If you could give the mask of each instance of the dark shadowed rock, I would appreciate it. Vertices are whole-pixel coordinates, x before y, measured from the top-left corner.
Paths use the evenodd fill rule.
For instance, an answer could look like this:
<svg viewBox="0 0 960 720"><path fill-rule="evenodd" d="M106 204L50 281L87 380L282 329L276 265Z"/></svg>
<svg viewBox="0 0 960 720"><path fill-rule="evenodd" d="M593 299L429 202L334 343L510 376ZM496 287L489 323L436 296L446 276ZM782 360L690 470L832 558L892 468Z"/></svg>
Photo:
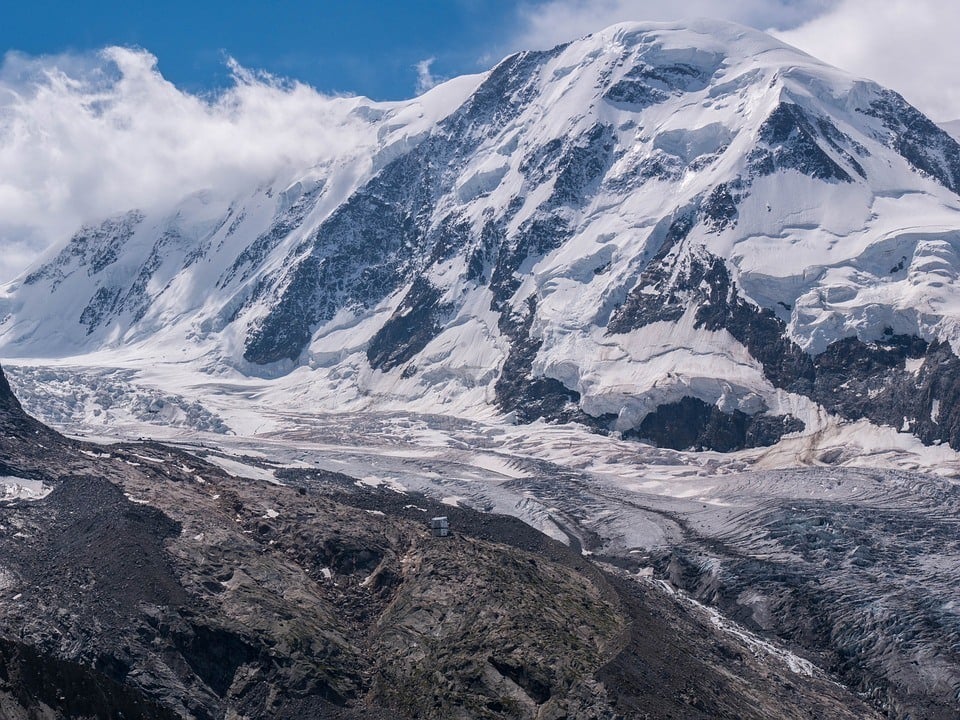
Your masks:
<svg viewBox="0 0 960 720"><path fill-rule="evenodd" d="M752 172L757 176L769 175L778 171L790 169L818 179L851 183L854 178L821 147L824 142L843 155L854 170L862 177L863 170L846 149L840 146L840 141L851 141L825 119L811 120L800 106L789 102L781 102L760 127L758 147L749 154L749 161Z"/></svg>
<svg viewBox="0 0 960 720"><path fill-rule="evenodd" d="M450 305L441 303L441 292L426 279L418 277L397 309L371 340L367 350L367 357L371 367L385 371L409 361L422 350L441 330L444 318L452 309Z"/></svg>
<svg viewBox="0 0 960 720"><path fill-rule="evenodd" d="M761 414L748 415L738 410L727 414L715 406L693 397L685 397L677 402L658 406L655 411L648 414L636 429L624 433L624 437L635 437L649 441L658 446L681 450L692 449L696 450L707 449L723 452L730 452L747 448L772 446L788 433L802 431L805 427L803 422L791 416L776 416Z"/></svg>
<svg viewBox="0 0 960 720"><path fill-rule="evenodd" d="M887 132L880 135L879 139L894 149L917 170L932 177L955 193L960 193L960 146L955 139L907 102L896 92L885 90L866 108L861 108L860 112L880 120Z"/></svg>
<svg viewBox="0 0 960 720"><path fill-rule="evenodd" d="M4 373L0 366L0 412L7 414L19 414L23 412L22 408L19 401L14 394Z"/></svg>

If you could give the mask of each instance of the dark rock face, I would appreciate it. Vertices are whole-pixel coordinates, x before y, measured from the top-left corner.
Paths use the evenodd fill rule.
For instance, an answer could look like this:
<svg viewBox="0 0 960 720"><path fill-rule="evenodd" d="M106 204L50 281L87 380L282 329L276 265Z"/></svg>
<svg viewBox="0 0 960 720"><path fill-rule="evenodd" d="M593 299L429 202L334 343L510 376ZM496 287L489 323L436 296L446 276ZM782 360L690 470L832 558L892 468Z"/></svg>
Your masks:
<svg viewBox="0 0 960 720"><path fill-rule="evenodd" d="M960 360L947 343L935 342L926 347L923 364L914 378L908 373L903 373L898 376L900 388L896 396L913 399L910 430L924 442L929 444L944 442L954 449L960 448Z"/></svg>
<svg viewBox="0 0 960 720"><path fill-rule="evenodd" d="M889 335L870 343L851 337L833 343L821 354L811 357L787 337L786 325L772 310L751 304L740 295L723 260L718 257L671 254L672 242L665 242L657 256L651 261L625 302L611 315L607 331L622 334L656 321L675 321L691 306L696 307L696 325L711 331L726 330L762 364L765 377L776 387L809 397L833 413L849 419L866 418L879 424L911 431L927 444L945 442L960 450L960 415L955 411L960 397L960 361L945 342L929 344L917 337ZM703 437L699 433L715 419L712 411L695 412L688 399L684 405L660 408L652 415L647 428L632 431L670 447L704 447L717 450L748 447L742 418L728 418L737 441L709 432ZM779 435L767 429L755 436L773 444L783 433L799 429L794 422L767 418L762 421L784 429ZM678 237L691 221L681 220L673 223L667 238ZM906 370L906 360L925 360L915 374ZM697 433L684 432L691 426L677 422L681 415L696 423ZM674 428L680 439L670 440L665 428ZM684 263L677 272L676 263Z"/></svg>
<svg viewBox="0 0 960 720"><path fill-rule="evenodd" d="M443 218L437 226L428 230L427 246L431 248L431 252L428 265L433 265L445 262L469 249L473 240L472 234L472 227L469 221L463 219L456 214L450 214Z"/></svg>
<svg viewBox="0 0 960 720"><path fill-rule="evenodd" d="M904 415L900 414L905 402L911 404L916 390L915 382L907 381L904 360L924 357L928 344L920 338L909 336L899 336L891 334L874 343L864 343L856 338L846 338L832 344L822 353L813 358L817 376L812 395L846 418L868 417L880 423L899 427L903 423Z"/></svg>
<svg viewBox="0 0 960 720"><path fill-rule="evenodd" d="M607 125L596 125L579 141L566 150L557 162L554 170L555 178L553 191L546 204L547 208L562 206L577 206L586 202L597 190L603 177L613 162L616 143L613 128Z"/></svg>
<svg viewBox="0 0 960 720"><path fill-rule="evenodd" d="M505 234L503 223L490 220L483 225L479 244L470 252L465 279L482 285L486 285L493 270L494 263L497 259L500 246L504 244Z"/></svg>
<svg viewBox="0 0 960 720"><path fill-rule="evenodd" d="M680 401L659 406L656 410L645 417L637 429L624 433L624 437L635 437L653 442L656 446L682 450L692 449L697 450L709 449L720 452L730 452L747 448L772 446L777 443L784 434L804 430L804 424L791 416L748 415L738 410L726 414L715 406L693 397L684 397Z"/></svg>
<svg viewBox="0 0 960 720"><path fill-rule="evenodd" d="M521 162L519 168L529 183L535 186L544 182L549 176L551 168L555 166L564 148L564 141L560 138L555 138L532 150Z"/></svg>
<svg viewBox="0 0 960 720"><path fill-rule="evenodd" d="M684 92L694 92L706 88L712 74L703 69L683 63L668 64L653 66L640 62L629 70L623 78L609 88L604 97L607 101L638 111L665 101L672 95L678 95Z"/></svg>
<svg viewBox="0 0 960 720"><path fill-rule="evenodd" d="M738 212L738 198L731 193L731 188L725 183L721 183L713 189L703 201L700 208L703 222L714 232L719 232L736 223Z"/></svg>
<svg viewBox="0 0 960 720"><path fill-rule="evenodd" d="M96 227L85 227L72 237L70 241L54 259L26 277L23 282L29 286L45 279L51 280L53 290L70 274L78 268L84 267L90 277L114 263L144 217L139 211L132 211L123 215L108 219Z"/></svg>
<svg viewBox="0 0 960 720"><path fill-rule="evenodd" d="M666 64L650 65L642 64L635 66L630 72L628 76L645 80L651 84L679 93L686 92L696 92L706 88L712 76L712 70L684 63L670 63Z"/></svg>
<svg viewBox="0 0 960 720"><path fill-rule="evenodd" d="M240 281L247 280L254 270L280 242L301 225L309 213L315 206L325 187L321 184L301 194L287 209L280 213L268 230L257 237L255 241L241 252L232 266L217 283L217 287L223 289L239 276Z"/></svg>
<svg viewBox="0 0 960 720"><path fill-rule="evenodd" d="M0 411L6 414L13 413L23 413L22 408L18 400L14 394L1 367L0 370Z"/></svg>
<svg viewBox="0 0 960 720"><path fill-rule="evenodd" d="M120 299L121 288L100 286L81 313L79 320L81 324L86 326L88 335L92 334L98 327L105 323L116 308Z"/></svg>
<svg viewBox="0 0 960 720"><path fill-rule="evenodd" d="M670 220L662 242L656 254L646 266L636 284L623 304L612 313L607 325L608 333L623 334L656 322L664 321L675 322L685 313L688 292L699 286L702 275L700 268L691 268L682 282L676 283L671 280L672 268L676 260L675 252L696 224L696 214L690 210L679 212Z"/></svg>
<svg viewBox="0 0 960 720"><path fill-rule="evenodd" d="M855 338L848 338L833 344L823 353L813 358L816 371L816 380L810 396L841 417L852 419L865 417L875 422L910 432L927 444L945 443L960 450L960 420L956 411L960 386L960 361L947 343L937 342L929 344L920 338L890 334L873 343L864 343ZM906 360L923 361L915 372L907 371Z"/></svg>
<svg viewBox="0 0 960 720"><path fill-rule="evenodd" d="M934 178L945 187L960 194L960 145L951 136L904 100L902 96L890 90L883 90L879 99L872 102L869 107L859 110L866 115L879 119L888 132L880 135L879 139L900 154L917 170Z"/></svg>
<svg viewBox="0 0 960 720"><path fill-rule="evenodd" d="M577 406L581 395L553 378L535 377L532 373L532 364L542 344L541 340L531 337L530 329L536 310L536 300L532 296L527 299L527 311L521 316L501 314L500 329L511 341L510 350L495 385L497 405L505 412L514 412L520 422L530 422L542 418L562 421L568 421L583 415Z"/></svg>
<svg viewBox="0 0 960 720"><path fill-rule="evenodd" d="M46 440L51 437L57 437L55 433L25 413L18 399L13 392L1 367L0 369L0 431L10 438L32 438L34 442L39 438ZM11 474L8 462L11 458L0 449L0 474Z"/></svg>
<svg viewBox="0 0 960 720"><path fill-rule="evenodd" d="M870 153L865 147L838 129L832 121L824 117L817 117L814 124L819 131L821 137L853 172L862 179L866 179L866 172L856 157L869 157Z"/></svg>
<svg viewBox="0 0 960 720"><path fill-rule="evenodd" d="M782 170L791 169L821 180L845 182L853 182L853 177L821 147L820 142L825 142L836 152L841 155L858 175L864 176L862 167L840 143L851 144L851 140L823 117L812 121L800 107L793 103L781 102L760 127L758 147L750 153L749 162L753 174L757 176L769 175Z"/></svg>
<svg viewBox="0 0 960 720"><path fill-rule="evenodd" d="M609 102L627 106L638 111L666 101L669 97L667 93L651 86L641 81L630 78L626 78L619 81L610 88L604 96Z"/></svg>
<svg viewBox="0 0 960 720"><path fill-rule="evenodd" d="M371 367L386 371L408 362L423 349L441 330L443 321L453 306L440 303L441 292L423 277L418 277L400 305L390 318L372 338L367 349L367 357Z"/></svg>
<svg viewBox="0 0 960 720"><path fill-rule="evenodd" d="M611 185L611 189L624 192L629 191L649 180L662 180L666 182L673 182L680 179L684 170L684 163L677 157L657 150L649 157L645 158L639 163L634 172L628 173L621 178L617 178Z"/></svg>
<svg viewBox="0 0 960 720"><path fill-rule="evenodd" d="M707 256L703 262L709 264L702 273L707 290L698 307L696 318L697 326L713 331L727 329L763 366L765 376L776 386L801 394L809 394L815 373L813 359L787 338L785 325L770 309L762 309L747 302L740 295L723 260L714 256Z"/></svg>

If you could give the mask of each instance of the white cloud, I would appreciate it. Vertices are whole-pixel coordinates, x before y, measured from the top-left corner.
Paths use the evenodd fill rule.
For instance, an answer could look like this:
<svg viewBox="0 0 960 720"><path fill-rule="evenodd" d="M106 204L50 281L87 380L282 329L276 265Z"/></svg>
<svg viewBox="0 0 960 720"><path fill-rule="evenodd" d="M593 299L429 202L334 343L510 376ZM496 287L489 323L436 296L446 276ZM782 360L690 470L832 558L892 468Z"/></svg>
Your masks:
<svg viewBox="0 0 960 720"><path fill-rule="evenodd" d="M434 87L443 80L432 75L431 67L437 58L431 57L418 62L415 66L417 73L416 95L420 95Z"/></svg>
<svg viewBox="0 0 960 720"><path fill-rule="evenodd" d="M802 23L835 5L838 0L729 0L721 3L716 0L549 0L545 2L528 2L520 8L520 29L512 44L516 48L544 48L573 39L622 21L661 21L700 17L709 17L729 20L760 28L790 28Z"/></svg>
<svg viewBox="0 0 960 720"><path fill-rule="evenodd" d="M350 114L354 100L325 97L306 85L279 81L262 73L252 73L230 62L234 85L214 98L199 97L179 90L158 74L155 57L142 50L109 48L95 55L31 58L10 52L0 66L0 248L0 280L9 279L46 247L69 236L81 224L136 207L162 206L196 190L211 189L227 197L294 168L305 169L343 148L356 145L366 126Z"/></svg>
<svg viewBox="0 0 960 720"><path fill-rule="evenodd" d="M843 0L834 10L789 32L779 33L780 37L827 62L895 89L935 120L950 120L960 118L960 44L956 39L960 26L960 4L946 0Z"/></svg>

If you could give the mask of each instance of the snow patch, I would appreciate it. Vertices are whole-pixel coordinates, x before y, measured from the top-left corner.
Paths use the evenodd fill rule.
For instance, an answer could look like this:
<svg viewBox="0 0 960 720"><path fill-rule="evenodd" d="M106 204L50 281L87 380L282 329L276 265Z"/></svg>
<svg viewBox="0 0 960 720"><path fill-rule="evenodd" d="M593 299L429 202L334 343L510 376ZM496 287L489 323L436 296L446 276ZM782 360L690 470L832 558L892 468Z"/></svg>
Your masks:
<svg viewBox="0 0 960 720"><path fill-rule="evenodd" d="M354 482L358 487L379 488L385 488L397 493L406 493L408 489L395 478L387 477L368 476Z"/></svg>
<svg viewBox="0 0 960 720"><path fill-rule="evenodd" d="M922 358L907 358L905 361L905 370L910 373L916 375L924 365L925 359L921 357ZM939 403L939 401L935 401L933 402Z"/></svg>
<svg viewBox="0 0 960 720"><path fill-rule="evenodd" d="M8 590L16 585L16 576L11 572L1 566L0 567L0 593Z"/></svg>
<svg viewBox="0 0 960 720"><path fill-rule="evenodd" d="M0 476L0 502L9 502L19 500L34 501L43 499L51 493L53 488L40 481L12 476Z"/></svg>
<svg viewBox="0 0 960 720"><path fill-rule="evenodd" d="M274 470L264 468L242 462L238 460L212 454L206 456L205 459L212 464L217 466L232 476L264 481L274 484L281 484L277 479Z"/></svg>

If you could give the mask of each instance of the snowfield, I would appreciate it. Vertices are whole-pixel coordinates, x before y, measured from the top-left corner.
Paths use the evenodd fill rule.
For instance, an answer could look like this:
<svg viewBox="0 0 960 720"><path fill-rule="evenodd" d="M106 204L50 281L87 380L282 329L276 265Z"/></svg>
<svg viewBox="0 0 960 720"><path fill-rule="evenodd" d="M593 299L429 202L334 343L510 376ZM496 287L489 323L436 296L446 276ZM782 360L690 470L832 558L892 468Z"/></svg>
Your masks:
<svg viewBox="0 0 960 720"><path fill-rule="evenodd" d="M54 489L39 481L12 476L0 476L0 502L8 502L16 500L25 500L30 501L39 500L47 496Z"/></svg>

